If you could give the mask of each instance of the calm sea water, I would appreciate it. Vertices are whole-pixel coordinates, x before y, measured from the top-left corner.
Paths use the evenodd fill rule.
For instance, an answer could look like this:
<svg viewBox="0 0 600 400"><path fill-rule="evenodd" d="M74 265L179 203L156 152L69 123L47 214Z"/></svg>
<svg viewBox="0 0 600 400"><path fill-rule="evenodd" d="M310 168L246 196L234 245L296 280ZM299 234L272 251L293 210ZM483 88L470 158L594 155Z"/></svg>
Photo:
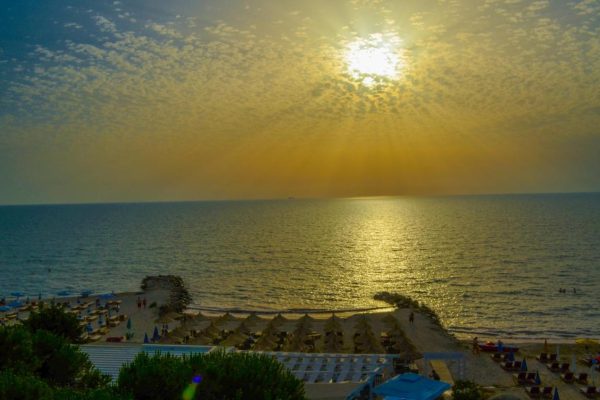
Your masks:
<svg viewBox="0 0 600 400"><path fill-rule="evenodd" d="M346 308L384 305L371 297L382 290L403 292L437 309L447 327L459 334L497 334L521 337L600 337L600 194L553 195L416 198L391 198L267 201L0 207L0 294L18 290L34 296L41 292L48 296L62 290L129 291L138 289L141 279L148 274L171 273L184 277L198 305L249 309L326 308ZM568 289L566 293L559 293L560 286Z"/></svg>

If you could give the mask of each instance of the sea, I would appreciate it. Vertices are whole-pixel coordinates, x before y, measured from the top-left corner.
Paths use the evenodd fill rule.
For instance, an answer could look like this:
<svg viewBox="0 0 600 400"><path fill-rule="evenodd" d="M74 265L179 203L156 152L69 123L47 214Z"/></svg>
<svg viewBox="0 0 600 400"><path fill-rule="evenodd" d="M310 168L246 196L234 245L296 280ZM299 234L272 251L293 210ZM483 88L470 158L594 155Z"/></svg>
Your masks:
<svg viewBox="0 0 600 400"><path fill-rule="evenodd" d="M0 206L0 295L12 298L10 293L21 292L30 297L52 297L63 291L125 292L138 290L145 275L172 274L182 276L197 305L216 309L273 310L336 310L386 306L372 297L381 290L406 294L436 310L445 326L457 336L505 337L518 339L600 337L600 194L586 194L561 194L437 197L392 197L304 200L239 201L19 206Z"/></svg>

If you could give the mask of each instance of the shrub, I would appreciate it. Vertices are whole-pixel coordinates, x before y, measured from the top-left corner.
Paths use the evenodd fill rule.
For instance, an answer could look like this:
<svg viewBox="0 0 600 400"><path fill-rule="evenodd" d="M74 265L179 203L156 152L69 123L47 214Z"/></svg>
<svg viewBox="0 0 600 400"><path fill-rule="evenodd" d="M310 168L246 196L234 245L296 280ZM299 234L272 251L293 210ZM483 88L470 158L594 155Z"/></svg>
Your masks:
<svg viewBox="0 0 600 400"><path fill-rule="evenodd" d="M166 354L165 355L159 354L151 356L143 352L136 356L132 363L122 367L119 374L117 385L122 394L130 394L137 400L148 400L155 399L159 400L180 399L182 393L186 385L191 378L192 374L191 368L182 359Z"/></svg>
<svg viewBox="0 0 600 400"><path fill-rule="evenodd" d="M118 380L118 388L122 394L131 395L136 399L149 400L157 399L166 400L179 400L194 375L202 375L202 381L196 388L195 398L206 400L261 399L269 400L274 399L304 400L304 384L275 360L267 356L248 353L228 353L218 351L210 353L179 358L168 355L158 354L151 356L141 352L132 363L122 368Z"/></svg>
<svg viewBox="0 0 600 400"><path fill-rule="evenodd" d="M51 305L50 307L41 308L38 312L32 312L27 320L22 324L32 332L36 332L39 330L43 330L48 331L65 338L71 342L75 343L79 342L83 329L74 315L65 313L63 309L55 305Z"/></svg>
<svg viewBox="0 0 600 400"><path fill-rule="evenodd" d="M40 367L35 371L39 377L43 379L53 386L62 387L71 387L81 389L102 387L107 385L110 379L109 377L101 374L93 365L89 360L87 354L83 353L75 346L69 344L64 338L47 331L39 330L33 336L33 348L36 355L41 361Z"/></svg>
<svg viewBox="0 0 600 400"><path fill-rule="evenodd" d="M481 389L476 383L470 381L462 380L457 380L453 388L453 400L483 400L483 395Z"/></svg>
<svg viewBox="0 0 600 400"><path fill-rule="evenodd" d="M18 374L11 370L0 370L0 400L54 400L52 389L44 382L38 378L28 374Z"/></svg>
<svg viewBox="0 0 600 400"><path fill-rule="evenodd" d="M39 367L40 362L34 353L32 338L30 332L20 327L15 326L0 328L0 371L11 369L17 373L32 373L35 369Z"/></svg>

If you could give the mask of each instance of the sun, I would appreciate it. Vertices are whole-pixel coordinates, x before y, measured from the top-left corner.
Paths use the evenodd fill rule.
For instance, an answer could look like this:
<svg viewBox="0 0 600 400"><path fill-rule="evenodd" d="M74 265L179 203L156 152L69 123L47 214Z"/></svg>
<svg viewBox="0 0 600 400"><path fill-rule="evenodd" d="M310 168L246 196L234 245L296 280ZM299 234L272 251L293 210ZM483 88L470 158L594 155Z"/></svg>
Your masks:
<svg viewBox="0 0 600 400"><path fill-rule="evenodd" d="M373 34L366 38L356 40L348 44L345 54L345 58L348 71L352 77L369 86L383 79L397 79L404 64L401 56L400 39L395 36L385 36L381 34Z"/></svg>

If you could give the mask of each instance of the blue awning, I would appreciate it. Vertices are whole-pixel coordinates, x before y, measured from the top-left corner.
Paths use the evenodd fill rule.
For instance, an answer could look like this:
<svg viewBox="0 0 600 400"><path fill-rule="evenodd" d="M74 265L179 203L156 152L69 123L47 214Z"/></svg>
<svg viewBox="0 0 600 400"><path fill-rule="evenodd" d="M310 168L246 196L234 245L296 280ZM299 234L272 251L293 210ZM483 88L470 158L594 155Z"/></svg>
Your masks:
<svg viewBox="0 0 600 400"><path fill-rule="evenodd" d="M395 400L433 400L439 397L452 386L447 383L430 379L423 376L411 373L406 373L395 377L374 388L373 392L380 396L388 396Z"/></svg>

